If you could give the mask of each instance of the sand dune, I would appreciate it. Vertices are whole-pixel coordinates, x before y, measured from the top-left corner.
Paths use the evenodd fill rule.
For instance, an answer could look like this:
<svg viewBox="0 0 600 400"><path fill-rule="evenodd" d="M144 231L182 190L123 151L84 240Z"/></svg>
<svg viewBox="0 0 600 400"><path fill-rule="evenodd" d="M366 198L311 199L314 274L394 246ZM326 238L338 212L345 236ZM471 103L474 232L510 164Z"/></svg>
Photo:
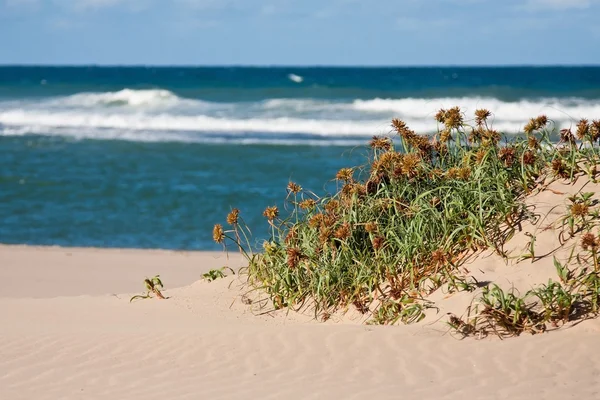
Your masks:
<svg viewBox="0 0 600 400"><path fill-rule="evenodd" d="M201 399L282 399L380 398L391 399L529 399L598 398L600 390L600 362L595 353L600 327L597 321L587 321L577 326L546 334L508 339L456 340L441 323L386 327L362 325L354 321L316 323L308 316L291 314L257 315L239 301L239 280L231 277L210 283L196 280L203 271L224 265L223 254L156 251L41 248L2 246L0 250L0 270L4 284L0 305L0 399ZM140 278L157 272L165 279L167 300L145 300L129 303L129 296L141 289ZM241 265L241 258L233 256L228 264Z"/></svg>

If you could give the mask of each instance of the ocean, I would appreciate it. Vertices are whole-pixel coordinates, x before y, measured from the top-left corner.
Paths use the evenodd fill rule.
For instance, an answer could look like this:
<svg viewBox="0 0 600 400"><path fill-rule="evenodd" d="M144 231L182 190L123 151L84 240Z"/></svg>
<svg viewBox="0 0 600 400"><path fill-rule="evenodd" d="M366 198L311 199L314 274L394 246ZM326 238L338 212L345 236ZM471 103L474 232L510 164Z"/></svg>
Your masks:
<svg viewBox="0 0 600 400"><path fill-rule="evenodd" d="M559 127L571 127L581 118L600 119L600 67L407 67L403 68L249 67L36 67L0 66L0 243L44 245L215 250L220 247L212 242L212 224L222 222L231 207L239 208L257 243L268 236L268 226L261 214L266 206L277 205L283 210L287 183L291 180L320 195L335 190L334 176L338 169L364 163L369 137L390 132L390 119L401 118L415 131L429 134L437 129L433 117L439 108L458 105L469 114L479 107L492 110L494 127L509 137L519 132L529 118L544 113Z"/></svg>

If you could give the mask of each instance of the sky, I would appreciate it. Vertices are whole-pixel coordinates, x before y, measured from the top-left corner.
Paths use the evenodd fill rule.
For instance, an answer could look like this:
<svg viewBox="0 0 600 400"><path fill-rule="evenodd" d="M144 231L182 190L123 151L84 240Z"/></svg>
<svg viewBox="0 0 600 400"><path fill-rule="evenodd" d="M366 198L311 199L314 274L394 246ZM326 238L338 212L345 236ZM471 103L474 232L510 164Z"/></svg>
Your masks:
<svg viewBox="0 0 600 400"><path fill-rule="evenodd" d="M600 64L600 0L270 0L0 0L0 64L183 65L346 65L365 66L388 65L515 65Z"/></svg>

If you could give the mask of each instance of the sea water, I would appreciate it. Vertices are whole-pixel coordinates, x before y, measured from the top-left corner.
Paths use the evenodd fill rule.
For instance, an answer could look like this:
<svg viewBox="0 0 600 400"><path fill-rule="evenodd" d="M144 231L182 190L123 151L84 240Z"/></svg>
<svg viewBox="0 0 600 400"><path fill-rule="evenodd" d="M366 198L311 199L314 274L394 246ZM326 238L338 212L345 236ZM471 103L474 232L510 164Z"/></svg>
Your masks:
<svg viewBox="0 0 600 400"><path fill-rule="evenodd" d="M401 118L415 131L428 134L436 130L434 116L439 108L459 106L470 116L476 108L488 108L493 112L492 125L509 137L519 132L530 117L545 113L557 128L573 126L581 118L600 119L600 67L483 67L375 68L127 67L0 67L0 242L47 245L217 250L211 235L213 223L222 222L232 206L240 209L257 242L268 236L268 226L261 213L265 206L278 205L283 215L286 186L290 179L320 196L336 189L332 180L338 169L363 163L367 152L365 145L371 136L390 133L390 119Z"/></svg>

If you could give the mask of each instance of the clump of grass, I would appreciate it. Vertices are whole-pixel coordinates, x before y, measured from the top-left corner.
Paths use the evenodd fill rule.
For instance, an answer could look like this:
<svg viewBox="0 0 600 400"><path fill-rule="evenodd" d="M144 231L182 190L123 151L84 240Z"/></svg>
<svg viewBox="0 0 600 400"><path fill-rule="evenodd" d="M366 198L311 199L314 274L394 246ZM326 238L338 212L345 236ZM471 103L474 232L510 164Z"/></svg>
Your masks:
<svg viewBox="0 0 600 400"><path fill-rule="evenodd" d="M130 302L136 299L144 299L153 297L153 296L159 299L165 299L165 298L161 291L165 288L158 274L155 277L149 278L144 279L144 283L146 290L144 294L131 297Z"/></svg>
<svg viewBox="0 0 600 400"><path fill-rule="evenodd" d="M202 278L207 281L210 282L214 281L214 280L223 278L227 276L226 271L227 270L229 270L235 276L235 272L230 268L226 266L223 267L218 269L212 269L202 275Z"/></svg>
<svg viewBox="0 0 600 400"><path fill-rule="evenodd" d="M491 111L478 109L471 121L458 107L440 110L435 116L438 126L437 133L429 137L417 134L402 121L395 118L391 123L392 135L372 137L366 165L340 169L335 177L339 187L335 193L320 197L293 182L287 186L286 215L282 215L276 206L268 206L263 213L270 232L261 252L252 252L249 242L249 231L240 221L239 211L226 219L232 230L225 231L220 224L215 225L213 236L217 243L232 241L249 261L245 270L250 284L266 292L274 309L312 307L316 316L326 320L334 311L352 309L371 316L371 323L415 322L422 319L424 309L430 306L424 299L426 295L445 285L452 291L475 289L477 285L464 276L460 268L466 256L482 249L491 248L505 256L503 246L521 221L530 217L523 199L549 177L553 179L572 179L586 164L590 173L599 160L596 144L600 138L600 124L582 124L576 133L582 143L569 130L560 132L561 140L557 147L551 142L552 122L543 115L528 121L522 136L506 139L490 123ZM484 307L480 317L510 334L534 329L550 317L564 319L567 311L566 298L556 285L551 283L536 294L545 308L552 310L550 316L541 317L521 298L512 292L505 293L496 287L485 289L481 303ZM589 227L585 210L572 210L572 231ZM455 320L453 325L462 331L472 333L481 329L480 324ZM584 207L589 199L581 198L573 203ZM535 257L532 240L529 258Z"/></svg>

